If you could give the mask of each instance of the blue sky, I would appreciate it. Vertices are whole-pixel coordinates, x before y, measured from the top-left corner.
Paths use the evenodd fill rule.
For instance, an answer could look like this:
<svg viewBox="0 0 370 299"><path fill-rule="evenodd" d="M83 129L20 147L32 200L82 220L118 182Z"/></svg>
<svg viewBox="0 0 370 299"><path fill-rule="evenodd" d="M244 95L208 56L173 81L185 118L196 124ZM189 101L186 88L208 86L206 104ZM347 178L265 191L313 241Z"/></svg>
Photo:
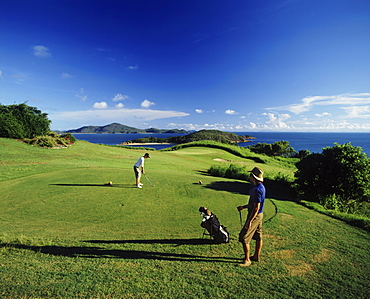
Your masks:
<svg viewBox="0 0 370 299"><path fill-rule="evenodd" d="M163 0L115 0L62 0L58 1L22 0L5 0L0 2L0 104L26 103L48 113L52 130L66 130L88 125L104 125L115 122L139 128L180 128L188 130L212 129L247 132L260 131L331 131L370 132L370 2L366 0L248 0L241 1Z"/></svg>

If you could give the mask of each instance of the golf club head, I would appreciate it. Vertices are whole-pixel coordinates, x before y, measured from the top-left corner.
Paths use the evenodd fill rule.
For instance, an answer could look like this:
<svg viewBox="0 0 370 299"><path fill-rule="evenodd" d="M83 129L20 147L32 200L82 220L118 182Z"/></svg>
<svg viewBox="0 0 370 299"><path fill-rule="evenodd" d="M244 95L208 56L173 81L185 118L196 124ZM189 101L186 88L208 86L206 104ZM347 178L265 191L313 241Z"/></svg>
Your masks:
<svg viewBox="0 0 370 299"><path fill-rule="evenodd" d="M145 173L144 175L145 177L149 183L152 187L155 187L154 183L153 185L152 183L146 175Z"/></svg>

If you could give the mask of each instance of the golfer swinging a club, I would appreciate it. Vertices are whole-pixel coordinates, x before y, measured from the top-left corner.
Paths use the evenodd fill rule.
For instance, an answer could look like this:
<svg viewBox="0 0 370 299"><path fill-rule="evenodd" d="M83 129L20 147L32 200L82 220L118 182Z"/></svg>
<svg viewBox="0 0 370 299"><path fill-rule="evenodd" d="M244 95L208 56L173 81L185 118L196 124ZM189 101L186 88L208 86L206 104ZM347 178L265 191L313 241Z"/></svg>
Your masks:
<svg viewBox="0 0 370 299"><path fill-rule="evenodd" d="M244 252L244 259L239 266L250 266L253 261L259 261L260 257L260 253L262 248L262 227L263 213L264 203L266 192L265 188L263 184L263 172L259 167L255 167L250 171L250 180L254 185L250 193L250 198L248 204L244 206L238 206L237 208L239 212L244 209L248 209L248 215L245 223L240 232L239 237L239 243L241 241ZM256 242L255 252L253 256L250 256L250 242L253 238Z"/></svg>
<svg viewBox="0 0 370 299"><path fill-rule="evenodd" d="M137 162L134 165L134 170L136 181L136 188L142 188L142 184L143 185L140 181L141 177L141 174L145 174L145 172L144 163L145 159L150 158L149 154L147 153L145 153L145 155L139 158ZM141 171L140 169L141 167Z"/></svg>

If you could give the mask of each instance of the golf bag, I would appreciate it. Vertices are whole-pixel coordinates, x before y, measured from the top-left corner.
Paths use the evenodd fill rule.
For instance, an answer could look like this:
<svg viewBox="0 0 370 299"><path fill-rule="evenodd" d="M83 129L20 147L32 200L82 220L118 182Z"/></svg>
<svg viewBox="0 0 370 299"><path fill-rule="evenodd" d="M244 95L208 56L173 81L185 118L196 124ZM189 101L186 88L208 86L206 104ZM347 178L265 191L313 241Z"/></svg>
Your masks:
<svg viewBox="0 0 370 299"><path fill-rule="evenodd" d="M229 234L225 226L221 225L217 217L205 207L200 207L199 210L202 213L203 217L202 221L200 225L207 230L209 234L213 239L215 243L228 243L229 241Z"/></svg>

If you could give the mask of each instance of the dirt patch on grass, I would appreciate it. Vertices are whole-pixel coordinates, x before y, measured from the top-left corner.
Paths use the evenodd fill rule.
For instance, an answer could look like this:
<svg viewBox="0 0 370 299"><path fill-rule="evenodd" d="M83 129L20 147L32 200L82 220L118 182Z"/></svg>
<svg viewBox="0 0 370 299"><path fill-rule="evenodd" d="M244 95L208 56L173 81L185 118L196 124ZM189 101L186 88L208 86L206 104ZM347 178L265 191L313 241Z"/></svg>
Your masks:
<svg viewBox="0 0 370 299"><path fill-rule="evenodd" d="M286 259L290 259L294 257L295 251L291 249L289 250L280 250L273 253L274 258L277 259L282 260Z"/></svg>
<svg viewBox="0 0 370 299"><path fill-rule="evenodd" d="M272 248L277 251L274 251L272 254L275 259L280 258L280 256L284 256L284 253L280 253L281 250L279 250L281 247L287 244L288 240L287 238L279 236L267 234L263 234L263 238L267 240L265 241L272 245Z"/></svg>
<svg viewBox="0 0 370 299"><path fill-rule="evenodd" d="M231 160L227 160L218 158L213 159L214 161L223 162L233 162Z"/></svg>
<svg viewBox="0 0 370 299"><path fill-rule="evenodd" d="M294 219L294 216L289 214L284 213L280 213L280 214L282 218L282 220L285 220Z"/></svg>
<svg viewBox="0 0 370 299"><path fill-rule="evenodd" d="M326 249L322 249L320 253L316 254L313 259L313 261L319 263L321 262L325 262L329 260L333 253L330 250Z"/></svg>
<svg viewBox="0 0 370 299"><path fill-rule="evenodd" d="M301 262L297 265L286 265L287 270L288 270L290 275L293 276L300 276L312 271L313 271L312 265L308 263L304 262Z"/></svg>
<svg viewBox="0 0 370 299"><path fill-rule="evenodd" d="M311 264L297 259L296 251L293 249L288 249L284 250L280 250L273 253L273 256L277 259L282 260L285 265L285 267L289 273L289 276L300 276L312 271L313 271L313 268Z"/></svg>

